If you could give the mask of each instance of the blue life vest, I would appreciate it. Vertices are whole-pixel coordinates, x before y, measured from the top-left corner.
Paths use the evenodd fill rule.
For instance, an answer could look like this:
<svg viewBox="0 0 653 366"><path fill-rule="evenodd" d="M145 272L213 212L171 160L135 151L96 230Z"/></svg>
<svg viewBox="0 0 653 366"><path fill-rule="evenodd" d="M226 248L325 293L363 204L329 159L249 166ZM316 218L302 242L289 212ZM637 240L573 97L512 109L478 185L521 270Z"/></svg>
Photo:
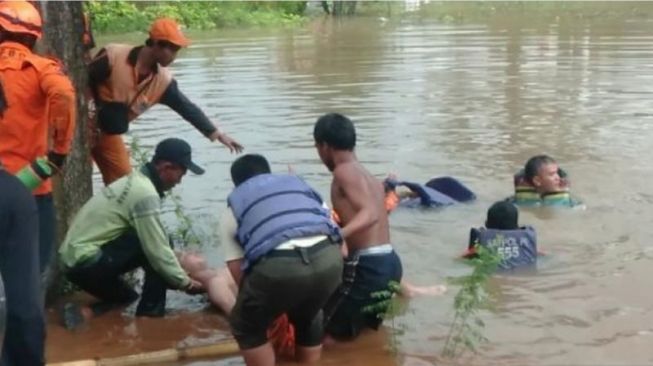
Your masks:
<svg viewBox="0 0 653 366"><path fill-rule="evenodd" d="M319 194L298 177L293 175L262 174L249 179L234 189L228 198L228 203L238 223L237 239L244 249L243 271L254 262L281 244L291 239L320 235L327 235L335 242L341 242L341 235L340 228L330 220L330 211L323 206L323 201Z"/></svg>
<svg viewBox="0 0 653 366"><path fill-rule="evenodd" d="M501 230L482 228L471 230L476 231L476 236L478 239L478 244L485 247L494 248L502 259L499 265L500 269L512 269L520 267L532 265L537 262L537 243L535 230L530 226L526 226L516 230Z"/></svg>

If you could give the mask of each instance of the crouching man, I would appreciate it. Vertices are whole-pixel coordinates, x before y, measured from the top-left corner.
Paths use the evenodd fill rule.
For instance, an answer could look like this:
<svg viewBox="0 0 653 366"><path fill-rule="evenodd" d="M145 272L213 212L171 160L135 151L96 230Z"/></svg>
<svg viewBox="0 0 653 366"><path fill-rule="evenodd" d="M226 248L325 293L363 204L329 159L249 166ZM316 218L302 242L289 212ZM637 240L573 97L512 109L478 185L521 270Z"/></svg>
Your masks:
<svg viewBox="0 0 653 366"><path fill-rule="evenodd" d="M192 162L190 145L182 139L170 138L160 142L151 161L124 177L104 188L84 205L75 217L59 252L63 267L70 281L100 300L89 308L81 308L73 304L66 304L64 311L64 322L67 327L74 328L83 320L120 306L127 305L138 298L138 294L120 276L141 266L144 270L145 278L141 298L136 311L137 316L161 317L165 314L166 290L172 288L194 293L203 290L200 283L188 277L180 265L160 219L161 200L166 192L178 184L188 170L196 174L203 174L204 170Z"/></svg>

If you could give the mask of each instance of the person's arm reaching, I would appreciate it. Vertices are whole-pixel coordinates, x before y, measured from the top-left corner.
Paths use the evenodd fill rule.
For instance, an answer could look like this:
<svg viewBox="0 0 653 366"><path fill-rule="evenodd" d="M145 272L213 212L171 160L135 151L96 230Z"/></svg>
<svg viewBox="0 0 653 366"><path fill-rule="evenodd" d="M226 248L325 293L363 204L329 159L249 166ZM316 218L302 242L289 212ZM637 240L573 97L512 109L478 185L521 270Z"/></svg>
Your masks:
<svg viewBox="0 0 653 366"><path fill-rule="evenodd" d="M166 105L175 111L183 118L189 122L204 135L212 141L217 140L230 149L230 151L239 153L243 150L243 146L239 143L232 139L226 134L220 131L217 126L213 124L200 108L186 97L179 89L176 80L173 79L162 95L160 103Z"/></svg>
<svg viewBox="0 0 653 366"><path fill-rule="evenodd" d="M155 271L161 275L171 287L188 291L195 285L181 267L173 250L170 246L168 239L160 219L160 199L156 196L151 196L144 199L135 204L132 213L135 229L146 258Z"/></svg>

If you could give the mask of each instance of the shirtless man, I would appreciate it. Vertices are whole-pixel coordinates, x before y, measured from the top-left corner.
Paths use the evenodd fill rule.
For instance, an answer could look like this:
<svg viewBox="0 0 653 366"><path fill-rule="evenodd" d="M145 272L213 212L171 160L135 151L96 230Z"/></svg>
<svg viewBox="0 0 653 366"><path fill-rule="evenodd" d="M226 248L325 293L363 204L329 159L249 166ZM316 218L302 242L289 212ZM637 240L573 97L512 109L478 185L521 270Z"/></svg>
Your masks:
<svg viewBox="0 0 653 366"><path fill-rule="evenodd" d="M326 333L337 339L350 339L355 337L365 328L377 329L382 320L378 315L364 312L362 308L379 302L370 295L375 292L388 290L390 282L400 283L402 275L402 266L399 258L390 243L388 215L384 205L385 195L383 184L369 173L358 161L354 151L356 135L353 123L345 116L335 113L331 113L320 117L315 124L314 133L315 146L324 165L332 172L331 197L333 207L339 216L343 236L346 242L347 255L342 285L334 295L325 309Z"/></svg>

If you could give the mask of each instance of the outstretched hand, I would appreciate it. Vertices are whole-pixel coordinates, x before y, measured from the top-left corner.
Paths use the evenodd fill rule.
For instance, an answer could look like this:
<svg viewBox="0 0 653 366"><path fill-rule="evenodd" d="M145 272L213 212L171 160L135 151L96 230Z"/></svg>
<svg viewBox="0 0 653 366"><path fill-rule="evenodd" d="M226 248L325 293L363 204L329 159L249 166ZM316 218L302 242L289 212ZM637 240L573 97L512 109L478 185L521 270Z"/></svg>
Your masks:
<svg viewBox="0 0 653 366"><path fill-rule="evenodd" d="M190 283L189 284L184 290L186 293L192 295L201 294L206 292L206 290L202 284L198 281L191 279Z"/></svg>
<svg viewBox="0 0 653 366"><path fill-rule="evenodd" d="M232 152L241 153L244 148L241 144L234 140L226 134L216 131L209 136L209 140L213 141L217 140L228 148Z"/></svg>

